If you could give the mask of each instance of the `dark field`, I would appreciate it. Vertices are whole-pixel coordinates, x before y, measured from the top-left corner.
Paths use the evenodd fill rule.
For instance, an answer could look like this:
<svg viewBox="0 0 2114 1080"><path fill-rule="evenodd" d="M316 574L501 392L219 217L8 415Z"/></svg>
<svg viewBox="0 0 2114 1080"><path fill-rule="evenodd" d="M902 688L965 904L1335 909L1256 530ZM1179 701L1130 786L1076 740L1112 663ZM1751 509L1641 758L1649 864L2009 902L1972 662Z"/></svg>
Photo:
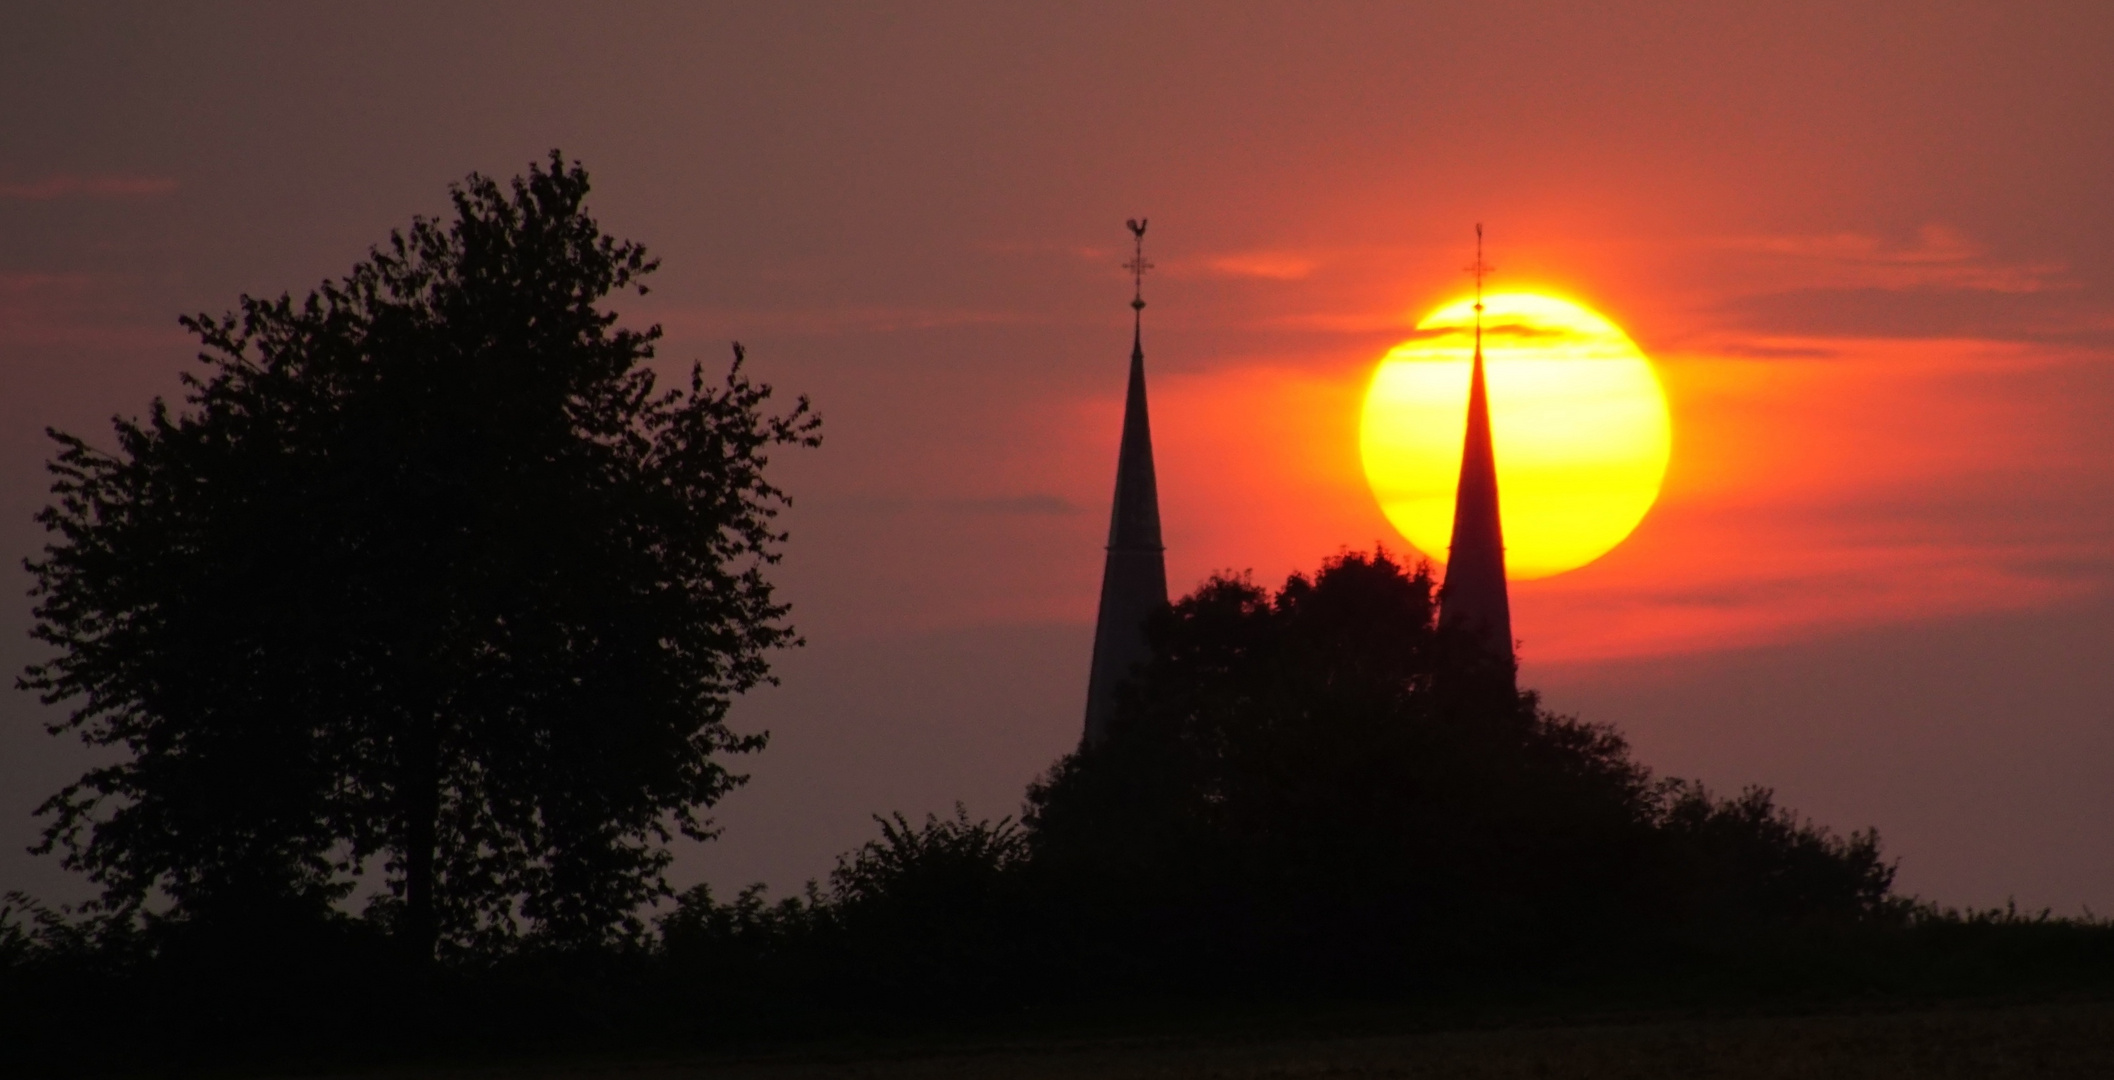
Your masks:
<svg viewBox="0 0 2114 1080"><path fill-rule="evenodd" d="M1343 1017L1341 1024L1262 1022L1248 1028L1156 1036L1137 1034L911 1045L882 1043L753 1055L529 1062L453 1069L368 1074L379 1080L461 1080L507 1078L802 1080L813 1077L913 1078L1091 1078L1095 1080L1276 1077L1563 1078L1887 1078L2114 1077L2114 1002L2101 1001L1874 1012L1635 1019L1457 1030L1414 1030L1379 1013Z"/></svg>

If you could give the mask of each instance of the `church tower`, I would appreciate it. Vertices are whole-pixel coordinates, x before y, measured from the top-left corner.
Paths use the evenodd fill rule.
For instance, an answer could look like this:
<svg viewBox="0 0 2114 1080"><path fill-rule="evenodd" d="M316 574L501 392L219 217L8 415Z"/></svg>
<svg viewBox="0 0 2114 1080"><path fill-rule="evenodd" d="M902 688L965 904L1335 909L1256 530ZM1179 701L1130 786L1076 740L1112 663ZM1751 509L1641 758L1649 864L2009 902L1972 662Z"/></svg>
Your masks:
<svg viewBox="0 0 2114 1080"><path fill-rule="evenodd" d="M1476 327L1465 439L1446 574L1442 591L1440 625L1462 627L1483 642L1493 659L1501 661L1510 679L1515 664L1506 579L1504 544L1482 351L1483 279L1491 270L1482 259L1482 225L1477 225L1477 261L1469 269L1476 279Z"/></svg>
<svg viewBox="0 0 2114 1080"><path fill-rule="evenodd" d="M1151 266L1141 254L1147 222L1140 218L1127 223L1134 236L1135 258L1124 267L1134 273L1134 334L1110 528L1089 679L1083 745L1091 746L1106 736L1115 709L1116 689L1136 665L1150 656L1143 627L1151 612L1167 603L1167 587L1147 405L1142 344L1142 276Z"/></svg>

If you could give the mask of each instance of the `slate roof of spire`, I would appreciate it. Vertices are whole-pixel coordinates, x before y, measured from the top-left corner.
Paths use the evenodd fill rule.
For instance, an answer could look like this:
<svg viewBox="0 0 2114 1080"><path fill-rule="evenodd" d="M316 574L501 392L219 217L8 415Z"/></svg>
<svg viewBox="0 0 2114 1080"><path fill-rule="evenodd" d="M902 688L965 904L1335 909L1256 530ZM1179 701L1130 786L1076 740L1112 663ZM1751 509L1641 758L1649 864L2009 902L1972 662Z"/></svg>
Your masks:
<svg viewBox="0 0 2114 1080"><path fill-rule="evenodd" d="M1143 220L1129 223L1138 243L1137 256L1131 265L1140 285L1133 301L1134 336L1109 533L1089 680L1083 743L1090 746L1105 736L1114 714L1117 688L1138 664L1150 657L1143 626L1153 611L1167 603L1166 575L1147 402L1142 343L1142 275L1149 266L1142 256Z"/></svg>
<svg viewBox="0 0 2114 1080"><path fill-rule="evenodd" d="M1507 672L1513 671L1514 657L1505 566L1505 552L1482 347L1482 278L1490 269L1483 263L1481 250L1482 226L1477 224L1477 262L1469 269L1477 276L1476 326L1466 429L1451 541L1441 603L1441 626L1461 626L1483 640L1495 660L1500 660Z"/></svg>
<svg viewBox="0 0 2114 1080"><path fill-rule="evenodd" d="M1484 639L1490 649L1509 662L1513 653L1503 536L1483 362L1479 349L1472 365L1467 427L1441 609L1441 625L1462 624Z"/></svg>

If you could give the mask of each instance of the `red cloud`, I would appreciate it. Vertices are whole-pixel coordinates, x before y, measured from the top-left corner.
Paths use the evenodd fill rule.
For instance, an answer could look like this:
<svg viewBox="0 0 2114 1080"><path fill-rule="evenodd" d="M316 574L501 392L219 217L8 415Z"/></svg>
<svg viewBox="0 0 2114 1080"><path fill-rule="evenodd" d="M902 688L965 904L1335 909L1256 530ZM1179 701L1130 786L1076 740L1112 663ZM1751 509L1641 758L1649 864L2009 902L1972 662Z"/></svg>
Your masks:
<svg viewBox="0 0 2114 1080"><path fill-rule="evenodd" d="M56 174L39 180L23 183L0 184L0 199L45 201L77 196L95 198L123 198L161 195L176 189L177 183L173 178L114 176L80 176L68 174Z"/></svg>

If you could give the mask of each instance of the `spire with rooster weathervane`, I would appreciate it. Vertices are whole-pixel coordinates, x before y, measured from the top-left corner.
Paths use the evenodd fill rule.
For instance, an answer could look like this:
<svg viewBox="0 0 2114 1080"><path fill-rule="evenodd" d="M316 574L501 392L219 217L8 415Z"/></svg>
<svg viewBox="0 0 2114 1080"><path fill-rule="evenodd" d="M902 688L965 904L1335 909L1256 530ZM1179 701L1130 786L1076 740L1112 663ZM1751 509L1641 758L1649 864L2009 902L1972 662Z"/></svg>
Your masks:
<svg viewBox="0 0 2114 1080"><path fill-rule="evenodd" d="M1082 744L1093 746L1106 736L1115 711L1117 688L1149 654L1144 625L1152 612L1167 604L1167 587L1147 405L1142 344L1142 278L1152 266L1143 256L1142 243L1147 223L1143 218L1126 222L1135 240L1134 258L1124 266L1134 275L1134 334L1109 535L1091 664Z"/></svg>

